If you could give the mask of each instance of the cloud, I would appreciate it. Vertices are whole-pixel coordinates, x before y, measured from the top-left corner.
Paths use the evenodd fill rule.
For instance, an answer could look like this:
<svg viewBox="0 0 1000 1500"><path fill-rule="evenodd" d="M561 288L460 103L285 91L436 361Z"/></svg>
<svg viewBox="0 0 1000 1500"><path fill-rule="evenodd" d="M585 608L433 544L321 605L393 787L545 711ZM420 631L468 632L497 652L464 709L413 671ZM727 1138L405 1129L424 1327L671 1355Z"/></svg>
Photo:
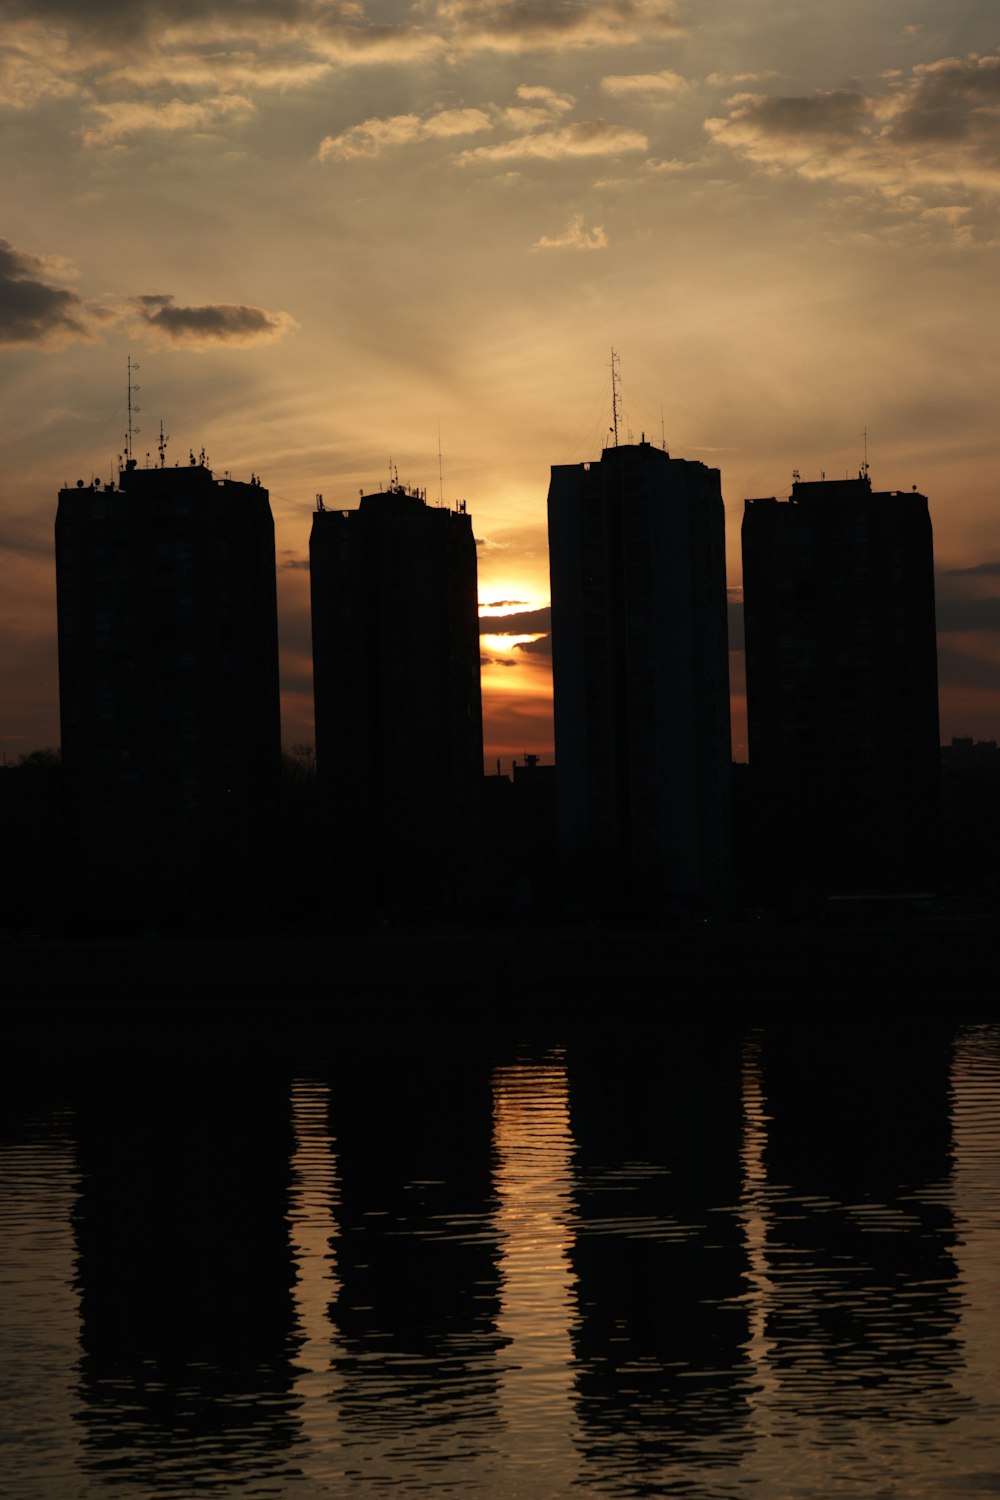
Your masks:
<svg viewBox="0 0 1000 1500"><path fill-rule="evenodd" d="M335 137L325 137L316 154L321 161L344 161L378 156L383 150L422 141L444 139L494 129L494 122L484 110L476 108L459 108L440 111L424 118L411 114L369 119Z"/></svg>
<svg viewBox="0 0 1000 1500"><path fill-rule="evenodd" d="M972 632L1000 632L1000 597L968 598L939 598L936 602L936 623L939 634L950 634Z"/></svg>
<svg viewBox="0 0 1000 1500"><path fill-rule="evenodd" d="M778 150L793 161L807 161L818 149L830 152L844 149L848 143L867 141L871 134L873 114L869 101L856 91L821 92L810 97L780 97L745 94L735 95L729 102L731 112L728 121L707 121L707 128L714 137L759 159L770 160Z"/></svg>
<svg viewBox="0 0 1000 1500"><path fill-rule="evenodd" d="M582 215L575 215L570 221L562 235L551 237L543 234L532 246L533 250L546 249L569 249L586 251L599 250L607 247L608 241L607 235L602 225L597 225L590 229L584 229Z"/></svg>
<svg viewBox="0 0 1000 1500"><path fill-rule="evenodd" d="M516 97L529 104L536 104L551 113L558 114L569 112L576 102L573 95L558 92L547 86L539 85L520 85L516 90Z"/></svg>
<svg viewBox="0 0 1000 1500"><path fill-rule="evenodd" d="M682 28L671 0L591 0L590 4L571 0L438 0L436 16L450 28L452 45L460 51L520 52L634 44L646 37L680 34Z"/></svg>
<svg viewBox="0 0 1000 1500"><path fill-rule="evenodd" d="M281 337L295 324L289 314L283 312L273 313L257 307L231 304L214 304L199 306L178 306L170 295L148 295L131 299L131 306L139 315L144 328L162 336L169 344L193 347L223 344L245 345L273 340Z"/></svg>
<svg viewBox="0 0 1000 1500"><path fill-rule="evenodd" d="M672 0L421 0L404 10L402 23L373 19L359 0L113 0L0 0L0 94L6 105L27 110L52 97L77 98L88 109L126 105L153 109L171 102L155 96L168 88L192 106L235 90L283 90L312 86L333 69L443 58L453 61L483 52L517 54L583 48L629 46L681 32ZM220 115L215 123L231 122L237 117Z"/></svg>
<svg viewBox="0 0 1000 1500"><path fill-rule="evenodd" d="M551 610L549 605L538 609L518 611L498 616L480 616L480 633L493 636L532 634L551 630Z"/></svg>
<svg viewBox="0 0 1000 1500"><path fill-rule="evenodd" d="M515 643L513 650L546 657L552 657L552 641L551 634L546 634L533 641L524 641Z"/></svg>
<svg viewBox="0 0 1000 1500"><path fill-rule="evenodd" d="M113 145L128 136L143 133L173 134L184 133L201 133L212 130L225 120L245 120L255 111L251 100L235 95L224 95L196 102L185 101L175 98L161 105L130 101L92 105L91 109L102 118L99 124L81 129L81 138L85 147Z"/></svg>
<svg viewBox="0 0 1000 1500"><path fill-rule="evenodd" d="M741 72L728 75L720 72L713 72L707 76L706 81L709 85L729 87L740 84L760 82L772 77L776 76L775 70L766 70L762 72Z"/></svg>
<svg viewBox="0 0 1000 1500"><path fill-rule="evenodd" d="M543 127L557 120L561 116L571 111L575 103L575 96L559 93L542 85L520 85L515 92L520 103L506 108L503 112L503 122L515 130L530 130Z"/></svg>
<svg viewBox="0 0 1000 1500"><path fill-rule="evenodd" d="M455 158L457 164L463 166L475 163L529 159L550 161L613 155L648 149L648 139L642 132L598 120L573 123L561 128L531 134L506 142L466 150Z"/></svg>
<svg viewBox="0 0 1000 1500"><path fill-rule="evenodd" d="M941 577L988 576L995 576L1000 575L1000 561L981 563L967 567L942 570Z"/></svg>
<svg viewBox="0 0 1000 1500"><path fill-rule="evenodd" d="M609 75L602 78L600 84L601 92L617 97L638 95L648 97L677 94L688 89L689 84L682 76L670 70L663 70L657 73L625 75Z"/></svg>
<svg viewBox="0 0 1000 1500"><path fill-rule="evenodd" d="M939 642L937 655L939 682L943 692L964 688L968 688L987 691L994 695L1000 688L1000 661L994 656L976 649L968 650L953 642ZM991 718L991 729L996 719Z"/></svg>
<svg viewBox="0 0 1000 1500"><path fill-rule="evenodd" d="M867 186L896 196L923 186L1000 193L1000 55L949 58L914 68L906 80L888 80L886 92L868 96L852 89L792 98L740 93L728 101L728 116L704 122L713 141L771 170L789 170L809 179L830 179L856 186Z"/></svg>
<svg viewBox="0 0 1000 1500"><path fill-rule="evenodd" d="M693 167L693 163L675 159L664 159L648 158L642 165L642 170L649 174L672 175L690 171Z"/></svg>
<svg viewBox="0 0 1000 1500"><path fill-rule="evenodd" d="M538 131L554 124L574 106L574 98L541 85L520 85L516 91L517 104L502 108L488 103L481 107L463 107L437 110L426 115L409 114L371 118L334 136L328 136L321 143L317 155L321 161L343 161L380 156L384 150L431 140L444 140L492 130L501 124L517 132Z"/></svg>
<svg viewBox="0 0 1000 1500"><path fill-rule="evenodd" d="M744 619L744 606L742 597L734 597L732 591L727 590L727 614L729 649L731 653L739 653L745 649Z"/></svg>
<svg viewBox="0 0 1000 1500"><path fill-rule="evenodd" d="M173 345L202 346L217 344L244 345L277 339L297 325L288 313L268 311L257 307L222 303L199 306L178 306L171 295L157 294L107 300L105 305L85 301L74 289L58 284L69 276L69 265L62 257L30 255L0 238L0 345L57 346L76 338L94 339L104 327L118 326L126 319L139 319L139 332Z"/></svg>
<svg viewBox="0 0 1000 1500"><path fill-rule="evenodd" d="M83 302L75 291L59 284L54 278L65 274L65 263L57 258L37 256L17 249L5 239L0 239L0 345L44 345L64 342L69 339L89 336Z"/></svg>

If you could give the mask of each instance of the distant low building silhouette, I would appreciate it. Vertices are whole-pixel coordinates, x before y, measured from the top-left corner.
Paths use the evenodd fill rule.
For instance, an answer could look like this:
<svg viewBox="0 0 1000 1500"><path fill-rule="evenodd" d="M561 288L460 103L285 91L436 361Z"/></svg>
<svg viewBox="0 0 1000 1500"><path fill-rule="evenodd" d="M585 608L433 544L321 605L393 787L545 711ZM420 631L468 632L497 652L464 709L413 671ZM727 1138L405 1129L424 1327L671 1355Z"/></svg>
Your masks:
<svg viewBox="0 0 1000 1500"><path fill-rule="evenodd" d="M463 504L454 509L427 505L424 493L392 483L386 490L362 496L356 508L345 510L318 508L313 517L310 552L317 773L338 877L362 900L419 906L470 898L483 775L476 548L470 518Z"/></svg>
<svg viewBox="0 0 1000 1500"><path fill-rule="evenodd" d="M927 498L915 491L875 492L865 471L857 479L793 483L790 499L747 499L742 529L749 755L759 817L754 840L762 864L771 861L770 882L785 889L922 885L934 878L941 804L932 529Z"/></svg>
<svg viewBox="0 0 1000 1500"><path fill-rule="evenodd" d="M994 898L1000 886L1000 873L997 868L996 852L1000 831L1000 750L996 740L977 741L971 737L953 737L949 745L941 748L944 814L944 849L943 868L949 894L976 898L988 895Z"/></svg>
<svg viewBox="0 0 1000 1500"><path fill-rule="evenodd" d="M725 899L731 876L730 734L724 519L719 470L674 457L644 442L610 447L595 462L553 466L548 501L558 815L561 842L589 897L616 903L710 907Z"/></svg>
<svg viewBox="0 0 1000 1500"><path fill-rule="evenodd" d="M133 820L138 828L253 819L275 796L280 762L280 733L274 532L267 491L258 484L219 479L193 455L189 466L140 468L129 458L115 483L82 484L60 491L55 529L62 748L67 789L80 814L102 826Z"/></svg>
<svg viewBox="0 0 1000 1500"><path fill-rule="evenodd" d="M483 789L484 904L492 918L515 916L536 921L552 915L560 890L557 868L556 801L557 771L554 765L542 763L539 755L526 752L522 762L512 761L510 777L502 772L498 757L495 772L484 776Z"/></svg>

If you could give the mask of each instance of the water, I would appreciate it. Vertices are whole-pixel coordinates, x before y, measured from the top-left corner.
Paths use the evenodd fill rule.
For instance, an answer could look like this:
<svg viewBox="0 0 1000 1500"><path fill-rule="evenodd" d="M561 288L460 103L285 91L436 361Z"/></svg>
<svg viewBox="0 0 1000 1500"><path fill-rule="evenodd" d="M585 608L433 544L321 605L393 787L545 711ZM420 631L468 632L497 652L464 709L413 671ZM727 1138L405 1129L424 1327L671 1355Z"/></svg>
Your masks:
<svg viewBox="0 0 1000 1500"><path fill-rule="evenodd" d="M842 1025L625 1029L415 1044L319 1033L262 1047L186 1036L175 1046L139 1032L82 1048L14 1047L4 1071L0 1132L0 1485L10 1496L426 1496L959 1497L1000 1494L1000 1025Z"/></svg>

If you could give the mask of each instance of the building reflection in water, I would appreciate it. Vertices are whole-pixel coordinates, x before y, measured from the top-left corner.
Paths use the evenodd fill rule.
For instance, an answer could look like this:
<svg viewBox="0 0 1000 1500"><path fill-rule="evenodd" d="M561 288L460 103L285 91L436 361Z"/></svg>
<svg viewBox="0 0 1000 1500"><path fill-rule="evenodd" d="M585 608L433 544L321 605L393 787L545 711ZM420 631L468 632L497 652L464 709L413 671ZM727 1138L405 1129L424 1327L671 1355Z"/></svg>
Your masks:
<svg viewBox="0 0 1000 1500"><path fill-rule="evenodd" d="M961 1331L962 1362L959 1385L977 1417L972 1429L963 1433L968 1466L990 1476L993 1490L999 1488L996 1433L1000 1430L1000 1342L996 1336L1000 1321L1000 1257L997 1252L1000 1227L996 1186L1000 1178L1000 1025L978 1025L965 1028L957 1038L952 1072L955 1161L953 1199L956 1222L955 1255L963 1304Z"/></svg>
<svg viewBox="0 0 1000 1500"><path fill-rule="evenodd" d="M568 1494L578 1462L573 1394L572 1350L569 1327L574 1308L571 1256L573 1206L567 1077L563 1057L558 1053L538 1062L498 1067L493 1075L495 1184L501 1279L498 1329L507 1346L503 1355L498 1414L507 1432L518 1436L513 1452L508 1439L504 1482L506 1494L543 1493L546 1477L559 1476L559 1488Z"/></svg>
<svg viewBox="0 0 1000 1500"><path fill-rule="evenodd" d="M654 1044L603 1038L571 1055L570 1103L576 1149L574 1194L578 1230L571 1252L578 1308L573 1333L581 1443L593 1483L614 1483L630 1492L651 1492L704 1470L737 1465L748 1442L748 1337L745 1228L739 1211L742 1136L739 1037L678 1028L658 1035Z"/></svg>
<svg viewBox="0 0 1000 1500"><path fill-rule="evenodd" d="M952 1167L947 1037L943 1028L828 1025L813 1023L778 1027L767 1034L762 1051L763 1083L769 1117L765 1155L771 1210L765 1253L767 1269L766 1345L780 1409L813 1422L946 1423L961 1410L953 1380L961 1357L957 1331L960 1309L954 1255L954 1225L947 1192Z"/></svg>
<svg viewBox="0 0 1000 1500"><path fill-rule="evenodd" d="M338 1282L330 1309L335 1341L334 1366L346 1477L387 1485L401 1472L424 1474L428 1483L440 1481L444 1465L474 1466L491 1453L496 1421L499 1290L491 1176L492 1110L488 1061L472 1052L432 1053L429 1047L408 1059L358 1058L335 1069L330 1085L330 1128L337 1145L340 1178L337 1246Z"/></svg>
<svg viewBox="0 0 1000 1500"><path fill-rule="evenodd" d="M148 1066L134 1057L123 1067L91 1068L80 1086L78 1105L79 1195L74 1216L81 1318L79 1384L83 1468L118 1483L128 1479L154 1493L183 1493L209 1456L218 1483L279 1474L298 1430L291 1397L294 1339L291 1262L286 1227L291 1139L287 1087L282 1077L244 1062L226 1068L192 1065L158 1055Z"/></svg>
<svg viewBox="0 0 1000 1500"><path fill-rule="evenodd" d="M72 1239L48 1226L38 1252L57 1286L43 1306L23 1248L11 1257L24 1283L7 1323L31 1357L23 1391L52 1390L49 1419L67 1427L48 1464L61 1492L185 1495L200 1487L294 1495L446 1490L471 1494L697 1494L952 1493L940 1475L996 1476L999 1293L997 1183L1000 1118L1000 1028L907 1027L812 1022L771 1025L745 1038L741 1028L664 1027L638 1042L612 1033L498 1066L485 1045L356 1056L290 1084L282 1066L246 1060L86 1067L68 1095L43 1156L0 1154L14 1185L4 1211L22 1241L72 1201ZM77 1358L75 1391L65 1389L65 1361ZM63 1387L44 1356L60 1350Z"/></svg>
<svg viewBox="0 0 1000 1500"><path fill-rule="evenodd" d="M54 1098L45 1082L18 1067L11 1053L0 1066L0 1413L4 1461L0 1492L14 1495L44 1474L48 1494L72 1496L78 1489L79 1440L73 1415L76 1404L75 1369L78 1356L78 1297L74 1283L75 1248L70 1218L78 1191L73 1115L60 1092Z"/></svg>

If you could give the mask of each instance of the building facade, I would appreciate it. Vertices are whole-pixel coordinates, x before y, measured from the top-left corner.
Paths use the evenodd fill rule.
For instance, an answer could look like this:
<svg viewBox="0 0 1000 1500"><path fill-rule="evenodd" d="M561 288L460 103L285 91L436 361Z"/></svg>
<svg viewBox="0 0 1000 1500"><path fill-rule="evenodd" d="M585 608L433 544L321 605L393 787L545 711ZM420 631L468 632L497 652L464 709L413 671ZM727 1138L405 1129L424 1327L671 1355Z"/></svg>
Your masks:
<svg viewBox="0 0 1000 1500"><path fill-rule="evenodd" d="M557 789L560 842L596 897L627 901L711 907L726 899L731 875L730 729L724 514L719 471L671 456L644 442L607 448L597 462L553 467L548 500Z"/></svg>
<svg viewBox="0 0 1000 1500"><path fill-rule="evenodd" d="M941 798L932 531L927 498L916 492L875 492L865 472L856 479L794 483L789 500L767 498L746 500L742 531L750 770L761 821L756 841L775 864L771 878L786 888L805 882L821 889L925 883L932 875L936 854Z"/></svg>
<svg viewBox="0 0 1000 1500"><path fill-rule="evenodd" d="M310 540L310 561L317 772L332 843L346 863L344 881L375 899L422 904L467 895L477 835L483 768L476 552L471 520L463 505L456 509L428 506L423 493L393 483L383 492L363 495L356 509L315 511Z"/></svg>
<svg viewBox="0 0 1000 1500"><path fill-rule="evenodd" d="M129 823L141 829L252 820L273 803L280 769L280 725L274 532L267 491L258 484L219 479L193 457L187 466L140 468L130 458L115 483L79 483L60 492L55 529L62 750L68 789L79 815L107 826Z"/></svg>

